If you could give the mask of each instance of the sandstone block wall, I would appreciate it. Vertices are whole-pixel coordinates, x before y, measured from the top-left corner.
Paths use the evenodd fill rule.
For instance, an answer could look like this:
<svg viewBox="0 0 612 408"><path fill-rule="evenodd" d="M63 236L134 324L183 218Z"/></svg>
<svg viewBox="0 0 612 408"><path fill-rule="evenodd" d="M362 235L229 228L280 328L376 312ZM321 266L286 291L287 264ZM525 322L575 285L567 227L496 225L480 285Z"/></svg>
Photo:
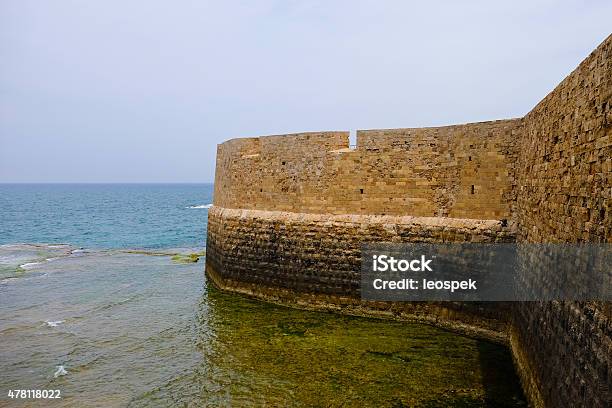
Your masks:
<svg viewBox="0 0 612 408"><path fill-rule="evenodd" d="M612 37L608 39L600 46L531 111L524 117L524 129L519 145L520 152L517 169L519 188L517 208L521 226L520 239L524 241L539 242L612 242L612 126Z"/></svg>
<svg viewBox="0 0 612 408"><path fill-rule="evenodd" d="M612 185L612 36L608 38L525 117L523 134L519 144L517 215L519 242L612 242L612 218L610 214ZM607 407L611 406L612 356L612 316L610 303L568 302L531 302L517 305L514 322L513 347L524 372L525 387L535 400L546 406L564 406Z"/></svg>
<svg viewBox="0 0 612 408"><path fill-rule="evenodd" d="M497 221L399 216L340 215L311 214L271 211L226 209L214 207L209 210L209 232L210 244L206 254L215 262L221 261L224 276L239 281L256 283L272 287L290 288L298 292L330 294L359 297L361 258L361 244L369 242L417 242L440 243L465 242L514 242L514 234Z"/></svg>
<svg viewBox="0 0 612 408"><path fill-rule="evenodd" d="M365 214L431 216L480 219L511 219L516 192L515 165L517 158L516 141L521 130L521 119L514 119L434 128L357 131L357 148L349 148L349 132L332 132L310 133L231 140L218 146L214 205L226 208L236 208L334 214Z"/></svg>
<svg viewBox="0 0 612 408"><path fill-rule="evenodd" d="M379 314L413 318L502 340L509 332L511 348L526 392L533 406L566 407L610 407L612 340L611 308L609 303L531 302L512 305L404 303L366 303L359 301L359 251L361 242L604 242L611 243L612 153L612 37L608 37L584 62L524 118L433 128L358 131L356 149L348 145L348 132L324 132L230 140L218 146L214 204L209 213L206 272L212 283L222 288L266 299L312 307L334 308L342 312Z"/></svg>
<svg viewBox="0 0 612 408"><path fill-rule="evenodd" d="M416 303L360 302L361 244L368 242L514 242L514 232L494 220L444 219L437 217L388 216L366 215L335 215L236 209L224 209L216 206L209 209L206 266L208 276L217 286L274 301L302 302L313 308L334 309L343 308L346 313L370 315L385 315L409 320L434 321L443 326L501 341L508 340L503 332L506 327L504 315L508 312L507 305L482 303L464 304L447 302L446 304Z"/></svg>

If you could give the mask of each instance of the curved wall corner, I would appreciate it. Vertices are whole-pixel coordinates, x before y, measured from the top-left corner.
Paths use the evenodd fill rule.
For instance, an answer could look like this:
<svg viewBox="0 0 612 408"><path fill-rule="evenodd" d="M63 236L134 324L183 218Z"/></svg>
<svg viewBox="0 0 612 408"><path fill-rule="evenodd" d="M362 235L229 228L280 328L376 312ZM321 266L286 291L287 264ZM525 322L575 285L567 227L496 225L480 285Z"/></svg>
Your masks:
<svg viewBox="0 0 612 408"><path fill-rule="evenodd" d="M310 309L331 310L354 315L378 316L429 323L471 335L488 338L497 342L506 342L507 305L484 303L370 302L360 300L361 243L369 242L512 242L515 234L507 227L502 227L501 222L493 220L445 219L432 217L357 215L332 215L221 208L213 205L209 211L208 234L206 254L206 273L210 281L220 289L244 294L271 302L288 304Z"/></svg>
<svg viewBox="0 0 612 408"><path fill-rule="evenodd" d="M524 118L420 129L389 129L357 131L357 148L349 147L348 132L322 132L230 140L218 146L213 207L209 210L206 267L209 282L220 288L274 302L359 315L373 315L420 321L509 343L529 402L533 407L608 407L611 399L612 363L611 308L609 302L519 302L515 304L362 302L358 295L361 242L589 242L612 243L612 36L610 36Z"/></svg>

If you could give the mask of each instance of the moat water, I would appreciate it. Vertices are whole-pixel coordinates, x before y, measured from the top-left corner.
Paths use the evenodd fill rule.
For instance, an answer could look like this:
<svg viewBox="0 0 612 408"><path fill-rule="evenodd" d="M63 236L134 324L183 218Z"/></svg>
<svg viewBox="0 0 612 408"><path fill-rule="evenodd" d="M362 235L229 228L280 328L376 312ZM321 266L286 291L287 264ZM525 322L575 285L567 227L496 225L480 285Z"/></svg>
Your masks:
<svg viewBox="0 0 612 408"><path fill-rule="evenodd" d="M202 263L178 263L170 254L200 252L205 244L206 211L212 195L212 185L104 185L4 186L0 190L0 406L24 406L24 402L7 399L8 389L60 389L61 400L27 401L32 406L134 406L333 406L506 407L526 406L507 348L427 326L295 310L225 294L207 286Z"/></svg>

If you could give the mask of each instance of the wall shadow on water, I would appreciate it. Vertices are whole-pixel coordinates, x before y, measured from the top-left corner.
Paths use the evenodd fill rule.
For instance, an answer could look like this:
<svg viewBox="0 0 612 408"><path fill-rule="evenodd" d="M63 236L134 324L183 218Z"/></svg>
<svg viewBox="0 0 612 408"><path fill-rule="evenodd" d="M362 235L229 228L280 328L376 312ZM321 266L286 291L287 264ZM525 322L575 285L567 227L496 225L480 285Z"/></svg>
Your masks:
<svg viewBox="0 0 612 408"><path fill-rule="evenodd" d="M487 407L513 407L522 406L527 407L527 402L515 370L513 364L511 353L509 349L495 344L484 341L478 342L478 350L480 369L482 376L482 382L485 394L484 398Z"/></svg>
<svg viewBox="0 0 612 408"><path fill-rule="evenodd" d="M500 346L461 336L430 326L298 310L269 304L207 288L200 303L198 348L203 355L203 363L198 369L198 400L221 406L333 406L420 407L525 407L508 349Z"/></svg>

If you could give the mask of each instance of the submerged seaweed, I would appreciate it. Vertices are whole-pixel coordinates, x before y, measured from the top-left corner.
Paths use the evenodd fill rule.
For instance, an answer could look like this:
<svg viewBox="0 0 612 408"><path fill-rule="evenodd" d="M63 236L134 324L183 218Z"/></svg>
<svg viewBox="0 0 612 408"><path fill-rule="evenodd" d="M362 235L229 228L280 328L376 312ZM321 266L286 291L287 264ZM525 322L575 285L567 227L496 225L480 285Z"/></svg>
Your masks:
<svg viewBox="0 0 612 408"><path fill-rule="evenodd" d="M178 263L195 263L199 261L200 257L204 256L206 252L201 252L201 253L179 254L172 256L171 260Z"/></svg>
<svg viewBox="0 0 612 408"><path fill-rule="evenodd" d="M172 261L179 263L194 263L198 262L200 258L205 256L205 250L198 252L188 253L182 252L166 251L144 250L124 250L121 252L132 254L146 255L153 256L170 256Z"/></svg>
<svg viewBox="0 0 612 408"><path fill-rule="evenodd" d="M221 388L201 387L199 396L206 400L217 398L242 406L323 406L422 407L526 407L521 388L514 370L509 350L503 346L459 335L430 326L298 310L259 302L224 293L209 287L201 305L200 322L215 333L214 338L203 336L197 345L207 357L206 378ZM231 380L224 377L231 372Z"/></svg>

